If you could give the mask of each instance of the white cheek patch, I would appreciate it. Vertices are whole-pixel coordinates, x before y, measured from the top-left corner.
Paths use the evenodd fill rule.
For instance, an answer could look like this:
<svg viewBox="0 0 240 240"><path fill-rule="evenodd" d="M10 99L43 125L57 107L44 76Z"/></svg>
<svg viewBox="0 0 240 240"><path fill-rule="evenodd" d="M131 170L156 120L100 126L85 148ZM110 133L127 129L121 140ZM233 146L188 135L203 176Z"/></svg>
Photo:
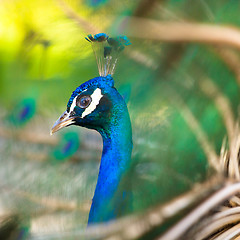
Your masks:
<svg viewBox="0 0 240 240"><path fill-rule="evenodd" d="M82 114L81 118L83 118L93 112L96 108L100 101L103 96L101 93L101 89L97 88L93 93L91 96L92 101L88 107L86 108Z"/></svg>

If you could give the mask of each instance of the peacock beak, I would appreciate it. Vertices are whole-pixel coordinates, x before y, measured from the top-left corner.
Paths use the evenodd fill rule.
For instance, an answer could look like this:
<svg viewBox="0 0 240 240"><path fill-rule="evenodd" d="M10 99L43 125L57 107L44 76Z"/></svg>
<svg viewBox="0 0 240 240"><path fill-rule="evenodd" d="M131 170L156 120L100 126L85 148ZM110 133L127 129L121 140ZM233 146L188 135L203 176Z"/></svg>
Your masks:
<svg viewBox="0 0 240 240"><path fill-rule="evenodd" d="M65 127L70 125L74 123L75 117L70 117L68 112L66 110L58 119L54 124L50 132L50 136L51 135L56 132Z"/></svg>

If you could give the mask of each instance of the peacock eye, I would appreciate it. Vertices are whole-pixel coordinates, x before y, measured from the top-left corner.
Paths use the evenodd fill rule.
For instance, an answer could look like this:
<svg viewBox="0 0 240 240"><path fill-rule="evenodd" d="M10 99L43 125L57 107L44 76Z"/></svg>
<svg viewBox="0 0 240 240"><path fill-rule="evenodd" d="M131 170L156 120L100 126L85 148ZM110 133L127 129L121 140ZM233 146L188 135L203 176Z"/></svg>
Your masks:
<svg viewBox="0 0 240 240"><path fill-rule="evenodd" d="M90 104L92 100L90 96L84 96L78 99L77 100L77 105L81 108L87 108Z"/></svg>

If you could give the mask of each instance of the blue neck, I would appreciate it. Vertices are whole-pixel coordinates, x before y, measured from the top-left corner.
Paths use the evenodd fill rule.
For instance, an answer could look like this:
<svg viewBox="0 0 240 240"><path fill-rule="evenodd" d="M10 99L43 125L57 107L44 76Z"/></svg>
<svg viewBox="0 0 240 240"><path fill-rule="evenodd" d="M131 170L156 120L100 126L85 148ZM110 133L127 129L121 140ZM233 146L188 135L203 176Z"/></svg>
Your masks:
<svg viewBox="0 0 240 240"><path fill-rule="evenodd" d="M92 202L91 211L90 209L88 224L108 221L124 214L128 206L129 208L130 194L129 183L125 185L123 180L128 171L130 164L132 148L132 132L130 120L127 109L126 107L121 114L116 114L117 118L113 118L109 126L104 131L103 129L99 130L103 140L103 148L101 161L97 184Z"/></svg>

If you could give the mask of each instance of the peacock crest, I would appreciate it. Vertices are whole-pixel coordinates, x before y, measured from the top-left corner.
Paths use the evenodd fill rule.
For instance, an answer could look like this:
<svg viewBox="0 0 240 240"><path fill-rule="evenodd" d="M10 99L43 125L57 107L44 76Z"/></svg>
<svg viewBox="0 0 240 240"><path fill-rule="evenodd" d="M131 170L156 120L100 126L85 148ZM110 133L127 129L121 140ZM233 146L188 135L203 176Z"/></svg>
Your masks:
<svg viewBox="0 0 240 240"><path fill-rule="evenodd" d="M129 40L126 36L122 35L120 35L116 37L110 37L105 33L99 33L95 35L88 35L85 39L91 43L96 60L98 68L99 74L99 76L104 77L108 75L112 75L114 74L119 55L119 53L123 51L125 47L131 44Z"/></svg>

